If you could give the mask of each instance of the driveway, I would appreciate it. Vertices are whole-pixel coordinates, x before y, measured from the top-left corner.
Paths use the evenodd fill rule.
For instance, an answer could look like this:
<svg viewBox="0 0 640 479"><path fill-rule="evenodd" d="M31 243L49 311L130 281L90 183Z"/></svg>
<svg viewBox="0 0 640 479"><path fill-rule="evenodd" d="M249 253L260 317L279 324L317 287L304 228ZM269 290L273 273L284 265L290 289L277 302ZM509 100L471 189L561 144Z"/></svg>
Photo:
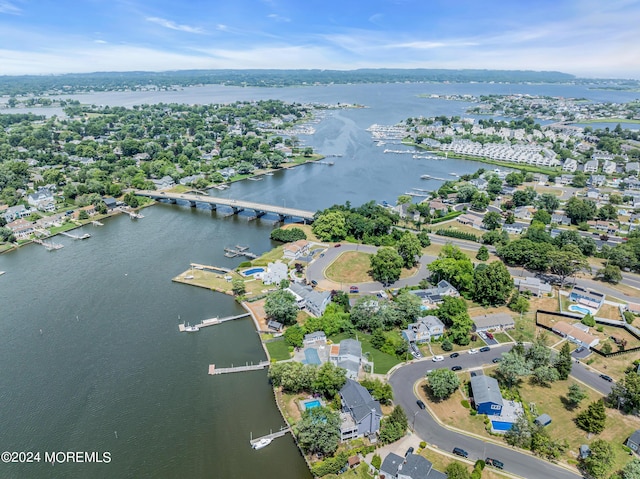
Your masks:
<svg viewBox="0 0 640 479"><path fill-rule="evenodd" d="M416 382L424 377L425 371L431 368L432 362L421 361L401 367L394 372L390 379L394 394L394 402L402 406L407 416L409 424L415 431L418 436L433 446L450 453L454 447L460 447L469 453L469 460L473 461L491 456L505 463L505 471L513 473L529 479L575 479L581 477L577 472L573 472L538 458L512 448L484 441L443 427L432 417L428 411L420 409L417 405L413 387ZM453 359L446 357L444 361L438 363L438 367L450 367L454 365L460 365L464 367L475 367L481 363L490 363L491 358L498 356L503 352L508 351L511 345L505 345L493 348L491 352L479 353L474 355L464 354L457 358Z"/></svg>

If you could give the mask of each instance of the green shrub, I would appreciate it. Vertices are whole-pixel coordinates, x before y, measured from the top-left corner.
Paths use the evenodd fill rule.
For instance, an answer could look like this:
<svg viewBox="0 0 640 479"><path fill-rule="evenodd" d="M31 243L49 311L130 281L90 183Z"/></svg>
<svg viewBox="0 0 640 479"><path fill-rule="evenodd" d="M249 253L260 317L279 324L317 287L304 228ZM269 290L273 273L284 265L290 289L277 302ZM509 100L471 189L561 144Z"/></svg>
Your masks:
<svg viewBox="0 0 640 479"><path fill-rule="evenodd" d="M605 330L604 329L602 325L598 325L596 329L596 330L601 333Z"/></svg>
<svg viewBox="0 0 640 479"><path fill-rule="evenodd" d="M476 416L477 415L477 411L475 409L471 409L470 411L470 415L472 416Z"/></svg>
<svg viewBox="0 0 640 479"><path fill-rule="evenodd" d="M239 268L249 267L253 265L252 264L251 261L244 261L240 263L238 267Z"/></svg>
<svg viewBox="0 0 640 479"><path fill-rule="evenodd" d="M292 242L307 239L306 235L302 229L293 227L295 228L284 229L278 228L271 231L270 237L272 240L284 242Z"/></svg>
<svg viewBox="0 0 640 479"><path fill-rule="evenodd" d="M377 454L375 454L372 459L371 461L371 465L375 468L379 470L379 469L381 466L382 461L380 456Z"/></svg>
<svg viewBox="0 0 640 479"><path fill-rule="evenodd" d="M425 441L421 441L419 445L420 448L423 449L427 446L427 443Z"/></svg>
<svg viewBox="0 0 640 479"><path fill-rule="evenodd" d="M446 340L443 340L441 346L443 350L448 352L453 350L453 344L448 339L444 339Z"/></svg>
<svg viewBox="0 0 640 479"><path fill-rule="evenodd" d="M635 318L635 315L629 311L625 311L623 314L625 320L628 324L632 324Z"/></svg>
<svg viewBox="0 0 640 479"><path fill-rule="evenodd" d="M474 465L474 470L477 469L478 469L481 471L485 468L486 464L484 460L480 459L478 459Z"/></svg>
<svg viewBox="0 0 640 479"><path fill-rule="evenodd" d="M328 458L323 461L317 463L312 466L312 471L313 475L317 477L321 477L330 474L336 474L344 467L347 462L348 458L348 453L343 451L334 457Z"/></svg>
<svg viewBox="0 0 640 479"><path fill-rule="evenodd" d="M470 408L470 405L468 400L464 399L461 402L462 406L468 409Z"/></svg>
<svg viewBox="0 0 640 479"><path fill-rule="evenodd" d="M622 447L623 451L628 452L626 453L631 454L632 452L632 450L628 447L626 445L622 445Z"/></svg>
<svg viewBox="0 0 640 479"><path fill-rule="evenodd" d="M435 234L442 236L450 237L477 242L481 241L478 236L473 234L451 229L440 229L435 232Z"/></svg>

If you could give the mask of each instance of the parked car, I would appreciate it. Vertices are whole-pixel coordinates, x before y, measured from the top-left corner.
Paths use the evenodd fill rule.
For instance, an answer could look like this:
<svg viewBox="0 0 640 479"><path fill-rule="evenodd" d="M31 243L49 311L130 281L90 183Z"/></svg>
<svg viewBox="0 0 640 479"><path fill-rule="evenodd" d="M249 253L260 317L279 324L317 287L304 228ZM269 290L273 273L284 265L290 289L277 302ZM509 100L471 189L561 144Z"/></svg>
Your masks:
<svg viewBox="0 0 640 479"><path fill-rule="evenodd" d="M418 405L420 409L426 409L426 406L422 400L417 400L417 405Z"/></svg>
<svg viewBox="0 0 640 479"><path fill-rule="evenodd" d="M444 357L439 355L435 356L433 356L432 360L433 362L437 362L444 361Z"/></svg>
<svg viewBox="0 0 640 479"><path fill-rule="evenodd" d="M580 352L584 351L584 347L581 346L579 347L573 352L578 353L582 353Z"/></svg>
<svg viewBox="0 0 640 479"><path fill-rule="evenodd" d="M471 371L470 374L471 377L476 377L477 373L475 371Z"/></svg>
<svg viewBox="0 0 640 479"><path fill-rule="evenodd" d="M449 355L450 358L455 358L459 357L459 353L455 352Z"/></svg>
<svg viewBox="0 0 640 479"><path fill-rule="evenodd" d="M492 362L495 363L499 363L502 359L501 357L497 357L493 359Z"/></svg>
<svg viewBox="0 0 640 479"><path fill-rule="evenodd" d="M481 352L486 352L490 351L491 348L487 346L483 347L478 350Z"/></svg>
<svg viewBox="0 0 640 479"><path fill-rule="evenodd" d="M487 335L482 331L478 331L478 334L481 338L486 339L487 337Z"/></svg>
<svg viewBox="0 0 640 479"><path fill-rule="evenodd" d="M499 469L503 469L504 467L504 463L496 459L491 458L487 457L484 462L488 465L495 467Z"/></svg>
<svg viewBox="0 0 640 479"><path fill-rule="evenodd" d="M350 286L350 293L359 293L359 287L355 286Z"/></svg>
<svg viewBox="0 0 640 479"><path fill-rule="evenodd" d="M609 376L604 374L600 374L600 378L601 378L609 382L613 382L613 379Z"/></svg>
<svg viewBox="0 0 640 479"><path fill-rule="evenodd" d="M409 447L406 452L405 454L405 458L406 457L414 452L414 447Z"/></svg>
<svg viewBox="0 0 640 479"><path fill-rule="evenodd" d="M493 334L489 332L486 333L487 338L493 340L494 338Z"/></svg>
<svg viewBox="0 0 640 479"><path fill-rule="evenodd" d="M460 448L456 447L454 447L452 453L453 451L453 454L466 458L468 457L468 452Z"/></svg>
<svg viewBox="0 0 640 479"><path fill-rule="evenodd" d="M311 280L311 285L313 286L317 286L317 284L318 284L316 280Z"/></svg>
<svg viewBox="0 0 640 479"><path fill-rule="evenodd" d="M474 348L473 348L469 350L469 354L477 354L478 352L478 350Z"/></svg>
<svg viewBox="0 0 640 479"><path fill-rule="evenodd" d="M336 248L342 247L341 246L341 244L339 243L333 246Z"/></svg>
<svg viewBox="0 0 640 479"><path fill-rule="evenodd" d="M458 365L454 366L452 366L451 369L453 371L458 371L462 370L462 367Z"/></svg>

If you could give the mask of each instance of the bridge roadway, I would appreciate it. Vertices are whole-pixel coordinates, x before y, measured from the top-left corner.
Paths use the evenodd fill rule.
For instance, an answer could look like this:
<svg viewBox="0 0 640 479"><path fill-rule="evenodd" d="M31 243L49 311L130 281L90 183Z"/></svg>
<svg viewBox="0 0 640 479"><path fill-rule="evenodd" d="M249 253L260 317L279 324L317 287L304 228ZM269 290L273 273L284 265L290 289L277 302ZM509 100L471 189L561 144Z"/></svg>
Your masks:
<svg viewBox="0 0 640 479"><path fill-rule="evenodd" d="M281 220L287 217L299 218L308 221L313 221L314 212L300 209L283 207L242 200L237 200L198 194L180 193L176 193L146 190L135 190L136 195L148 197L157 201L162 200L168 200L172 203L179 201L184 201L189 202L192 207L196 207L196 203L203 203L210 204L214 209L218 206L226 206L231 208L235 214L246 209L255 211L257 218L267 213L277 214Z"/></svg>

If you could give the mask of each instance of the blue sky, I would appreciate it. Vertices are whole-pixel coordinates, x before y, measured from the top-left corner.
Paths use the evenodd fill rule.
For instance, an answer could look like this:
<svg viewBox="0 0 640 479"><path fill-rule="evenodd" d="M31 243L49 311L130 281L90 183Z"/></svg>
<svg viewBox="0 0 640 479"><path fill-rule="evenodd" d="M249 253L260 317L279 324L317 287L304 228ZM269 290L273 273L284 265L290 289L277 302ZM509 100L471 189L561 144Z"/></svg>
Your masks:
<svg viewBox="0 0 640 479"><path fill-rule="evenodd" d="M0 74L51 73L106 71L238 68L305 68L346 69L388 67L393 68L466 68L556 70L588 77L640 78L640 0L246 0L0 0Z"/></svg>

